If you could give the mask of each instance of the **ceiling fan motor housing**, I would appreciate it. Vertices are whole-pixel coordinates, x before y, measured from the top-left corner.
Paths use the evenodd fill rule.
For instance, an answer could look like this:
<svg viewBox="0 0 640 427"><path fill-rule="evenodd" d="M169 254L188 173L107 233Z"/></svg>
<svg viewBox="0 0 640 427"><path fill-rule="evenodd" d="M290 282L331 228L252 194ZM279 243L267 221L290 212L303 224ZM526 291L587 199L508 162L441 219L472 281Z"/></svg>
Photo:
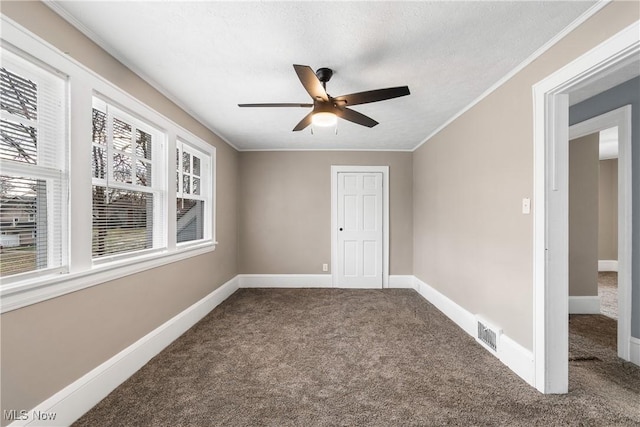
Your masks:
<svg viewBox="0 0 640 427"><path fill-rule="evenodd" d="M332 69L323 67L318 69L315 74L320 81L320 82L324 83L328 82L331 78L333 74L333 70Z"/></svg>

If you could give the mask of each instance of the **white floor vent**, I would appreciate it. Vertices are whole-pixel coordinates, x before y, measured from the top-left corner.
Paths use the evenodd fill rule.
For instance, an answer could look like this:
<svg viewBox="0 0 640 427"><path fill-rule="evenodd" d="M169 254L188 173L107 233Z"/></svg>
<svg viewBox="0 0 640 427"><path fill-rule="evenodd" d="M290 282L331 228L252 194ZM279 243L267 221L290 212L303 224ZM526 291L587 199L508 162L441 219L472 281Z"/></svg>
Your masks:
<svg viewBox="0 0 640 427"><path fill-rule="evenodd" d="M480 317L476 315L477 323L477 334L476 339L486 348L493 353L497 353L499 345L499 341L502 330L490 324Z"/></svg>

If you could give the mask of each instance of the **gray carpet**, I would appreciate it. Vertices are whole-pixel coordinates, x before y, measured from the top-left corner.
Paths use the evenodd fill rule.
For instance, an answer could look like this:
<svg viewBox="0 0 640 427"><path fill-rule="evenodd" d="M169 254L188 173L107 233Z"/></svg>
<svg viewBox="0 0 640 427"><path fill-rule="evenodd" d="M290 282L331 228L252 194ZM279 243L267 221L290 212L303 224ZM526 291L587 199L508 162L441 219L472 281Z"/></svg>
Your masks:
<svg viewBox="0 0 640 427"><path fill-rule="evenodd" d="M570 392L566 395L543 395L525 383L413 290L241 289L141 369L77 422L77 426L334 426L478 425L538 426L561 425L627 426L640 425L640 368L617 359L611 348L589 339L590 327L575 328L583 319L571 316L571 345L581 347L580 352L589 356L570 362Z"/></svg>
<svg viewBox="0 0 640 427"><path fill-rule="evenodd" d="M598 272L598 296L599 294L601 304L600 309L601 314L617 320L618 314L618 305L617 303L618 299L617 272Z"/></svg>

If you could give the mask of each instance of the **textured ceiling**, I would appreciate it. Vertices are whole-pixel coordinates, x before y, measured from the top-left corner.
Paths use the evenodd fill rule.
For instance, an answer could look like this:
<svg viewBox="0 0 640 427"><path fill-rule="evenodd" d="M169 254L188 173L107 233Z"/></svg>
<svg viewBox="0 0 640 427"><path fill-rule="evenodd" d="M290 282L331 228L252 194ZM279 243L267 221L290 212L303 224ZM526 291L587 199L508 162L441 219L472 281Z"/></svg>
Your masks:
<svg viewBox="0 0 640 427"><path fill-rule="evenodd" d="M51 6L120 60L177 102L215 132L239 149L413 149L589 8L594 2L308 2L83 2L57 2ZM302 108L238 108L237 103L282 102L310 102L309 98L292 68L293 63L334 69L334 75L326 89L332 96L392 86L409 85L410 96L352 107L380 122L375 128L365 128L340 119L337 129L320 129L291 132L293 128L308 111Z"/></svg>

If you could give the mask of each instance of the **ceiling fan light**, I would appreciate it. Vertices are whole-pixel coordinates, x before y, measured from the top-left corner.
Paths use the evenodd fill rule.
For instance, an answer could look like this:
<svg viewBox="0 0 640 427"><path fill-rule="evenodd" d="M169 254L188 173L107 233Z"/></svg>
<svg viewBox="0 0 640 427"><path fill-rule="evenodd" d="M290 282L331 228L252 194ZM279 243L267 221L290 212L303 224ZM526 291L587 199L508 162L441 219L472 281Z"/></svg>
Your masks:
<svg viewBox="0 0 640 427"><path fill-rule="evenodd" d="M337 124L337 117L334 113L330 112L318 112L313 115L312 119L312 123L317 126L326 127L333 126Z"/></svg>

